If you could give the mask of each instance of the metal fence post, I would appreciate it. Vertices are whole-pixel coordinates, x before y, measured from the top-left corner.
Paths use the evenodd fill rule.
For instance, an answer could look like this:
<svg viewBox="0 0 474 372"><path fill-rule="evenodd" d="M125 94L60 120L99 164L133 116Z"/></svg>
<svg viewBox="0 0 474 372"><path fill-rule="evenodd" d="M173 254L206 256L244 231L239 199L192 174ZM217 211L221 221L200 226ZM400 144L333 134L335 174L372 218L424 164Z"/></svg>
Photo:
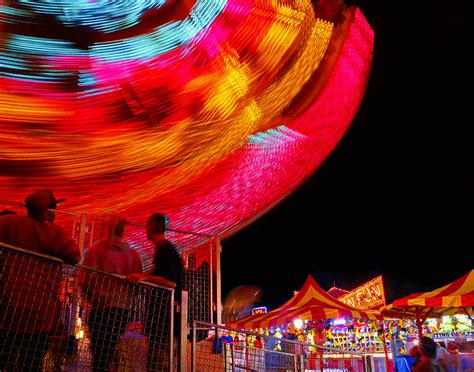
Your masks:
<svg viewBox="0 0 474 372"><path fill-rule="evenodd" d="M169 335L170 333L169 341L170 345L169 356L169 363L170 371L174 371L174 321L176 321L174 318L174 309L176 305L175 306L174 295L174 290L171 291L170 312L170 324Z"/></svg>
<svg viewBox="0 0 474 372"><path fill-rule="evenodd" d="M213 270L214 272L213 265L214 240L210 238L209 247L209 286L210 302L209 300L210 323L214 323L214 295Z"/></svg>
<svg viewBox="0 0 474 372"><path fill-rule="evenodd" d="M192 363L191 370L192 372L196 372L196 355L197 351L196 346L196 335L197 337L196 330L196 324L193 320L192 331Z"/></svg>
<svg viewBox="0 0 474 372"><path fill-rule="evenodd" d="M79 228L78 247L82 256L84 249L85 242L86 226L87 214L83 213L81 215L81 219ZM81 261L82 263L82 258Z"/></svg>
<svg viewBox="0 0 474 372"><path fill-rule="evenodd" d="M397 345L395 337L392 337L391 342L392 359L394 370L396 372L398 372L397 363L396 364L397 350Z"/></svg>
<svg viewBox="0 0 474 372"><path fill-rule="evenodd" d="M303 372L305 371L305 363L304 356L302 353L299 357L300 359L300 371L304 371Z"/></svg>
<svg viewBox="0 0 474 372"><path fill-rule="evenodd" d="M371 355L365 355L363 356L364 370L366 372L374 372L375 370L374 360L373 359Z"/></svg>
<svg viewBox="0 0 474 372"><path fill-rule="evenodd" d="M187 345L188 323L187 319L188 317L188 291L182 291L181 293L180 320L179 318L180 324L180 330L179 349L178 353L179 367L179 372L187 372Z"/></svg>
<svg viewBox="0 0 474 372"><path fill-rule="evenodd" d="M220 237L215 236L215 243L216 265L216 320L217 324L222 324L222 310L221 289L221 253L222 249Z"/></svg>

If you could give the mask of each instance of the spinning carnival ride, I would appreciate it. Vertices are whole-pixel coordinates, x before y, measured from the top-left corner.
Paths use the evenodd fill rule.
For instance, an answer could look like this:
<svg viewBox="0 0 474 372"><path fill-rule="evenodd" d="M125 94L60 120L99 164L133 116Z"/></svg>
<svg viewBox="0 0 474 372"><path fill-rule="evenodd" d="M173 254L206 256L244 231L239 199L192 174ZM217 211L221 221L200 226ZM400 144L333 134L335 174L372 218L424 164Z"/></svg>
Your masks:
<svg viewBox="0 0 474 372"><path fill-rule="evenodd" d="M359 9L331 0L312 3L308 0L214 0L176 1L154 0L109 2L102 0L65 0L51 1L6 0L0 7L2 20L0 94L0 192L6 200L20 201L35 188L52 188L57 196L68 200L61 209L97 214L107 211L123 212L134 221L143 222L151 212L159 211L169 214L172 228L227 236L272 207L314 171L334 148L355 115L366 87L372 58L373 32Z"/></svg>

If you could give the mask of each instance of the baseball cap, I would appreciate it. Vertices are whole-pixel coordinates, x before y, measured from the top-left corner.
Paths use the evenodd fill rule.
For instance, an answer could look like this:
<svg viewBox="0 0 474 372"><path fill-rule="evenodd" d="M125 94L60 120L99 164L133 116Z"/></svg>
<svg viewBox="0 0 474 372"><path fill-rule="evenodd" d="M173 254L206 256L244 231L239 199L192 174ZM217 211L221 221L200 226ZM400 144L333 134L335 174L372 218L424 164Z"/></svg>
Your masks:
<svg viewBox="0 0 474 372"><path fill-rule="evenodd" d="M43 193L47 195L50 201L48 205L49 206L62 202L66 200L65 198L60 199L56 199L51 189L40 189L36 191L38 191Z"/></svg>
<svg viewBox="0 0 474 372"><path fill-rule="evenodd" d="M38 190L28 195L25 199L26 206L27 208L36 209L46 209L49 207L50 203L50 199L49 195L41 191Z"/></svg>
<svg viewBox="0 0 474 372"><path fill-rule="evenodd" d="M67 199L56 199L52 190L48 189L38 189L26 197L25 200L26 205L30 208L37 209L49 208L53 205L64 201Z"/></svg>

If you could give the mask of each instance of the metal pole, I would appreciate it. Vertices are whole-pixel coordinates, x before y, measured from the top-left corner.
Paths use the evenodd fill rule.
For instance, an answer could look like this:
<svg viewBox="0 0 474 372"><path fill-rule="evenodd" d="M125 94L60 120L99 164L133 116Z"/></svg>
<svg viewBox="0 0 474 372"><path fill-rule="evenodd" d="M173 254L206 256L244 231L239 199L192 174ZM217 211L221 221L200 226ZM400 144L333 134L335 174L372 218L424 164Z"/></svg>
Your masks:
<svg viewBox="0 0 474 372"><path fill-rule="evenodd" d="M92 215L91 222L91 229L90 233L89 246L92 246L93 242L93 239L95 231L95 222L96 218L93 216Z"/></svg>
<svg viewBox="0 0 474 372"><path fill-rule="evenodd" d="M213 280L213 270L214 272L213 263L213 256L214 248L213 250L214 243L212 238L210 241L209 248L210 252L209 253L210 258L209 267L210 268L209 272L209 276L210 284L209 282L210 300L209 308L210 316L210 323L213 323L214 319L213 315L214 309L214 298L213 287L214 289Z"/></svg>
<svg viewBox="0 0 474 372"><path fill-rule="evenodd" d="M383 320L382 322L382 340L384 348L385 360L386 371L389 372L390 372L390 365L389 360L387 347L386 342L386 331L385 326Z"/></svg>
<svg viewBox="0 0 474 372"><path fill-rule="evenodd" d="M71 318L70 316L69 321L68 344L66 354L69 356L73 355L78 345L77 344L76 334L79 329L77 329L78 324L78 320L80 317L80 313L81 299L80 288L78 280L78 269L74 267L70 268L67 264L65 266L67 270L66 279L66 294L69 290L68 288L70 285L72 290L71 305Z"/></svg>
<svg viewBox="0 0 474 372"><path fill-rule="evenodd" d="M79 234L78 247L81 254L81 263L83 258L82 256L84 249L84 245L86 230L86 226L87 214L83 213L82 212L81 217L80 227Z"/></svg>
<svg viewBox="0 0 474 372"><path fill-rule="evenodd" d="M219 237L215 235L215 241L216 263L216 305L217 307L216 312L217 314L216 319L218 325L222 324L222 311L221 288L221 254L222 250L221 241Z"/></svg>
<svg viewBox="0 0 474 372"><path fill-rule="evenodd" d="M371 372L375 371L374 360L372 356L370 355L366 355L365 358L365 366L367 372Z"/></svg>
<svg viewBox="0 0 474 372"><path fill-rule="evenodd" d="M192 372L196 372L196 351L197 353L196 346L196 325L195 321L193 321L192 330L192 363L191 370Z"/></svg>
<svg viewBox="0 0 474 372"><path fill-rule="evenodd" d="M180 318L180 336L178 346L179 344L179 372L187 372L187 344L188 324L187 320L188 312L188 292L183 290L181 295Z"/></svg>
<svg viewBox="0 0 474 372"><path fill-rule="evenodd" d="M300 357L300 371L304 371L303 372L305 371L305 369L304 354L302 354L298 357Z"/></svg>
<svg viewBox="0 0 474 372"><path fill-rule="evenodd" d="M170 344L169 357L169 370L172 372L174 371L174 349L173 345L174 337L174 309L175 305L174 298L174 290L171 291L170 308L170 327L169 331L170 333L169 340Z"/></svg>
<svg viewBox="0 0 474 372"><path fill-rule="evenodd" d="M397 350L396 337L392 337L391 341L392 357L392 358L394 369L395 372L398 372L398 370L396 362Z"/></svg>
<svg viewBox="0 0 474 372"><path fill-rule="evenodd" d="M234 343L230 343L229 345L230 349L231 359L231 371L234 372L235 372L235 365L234 356L233 349L234 351L233 344Z"/></svg>

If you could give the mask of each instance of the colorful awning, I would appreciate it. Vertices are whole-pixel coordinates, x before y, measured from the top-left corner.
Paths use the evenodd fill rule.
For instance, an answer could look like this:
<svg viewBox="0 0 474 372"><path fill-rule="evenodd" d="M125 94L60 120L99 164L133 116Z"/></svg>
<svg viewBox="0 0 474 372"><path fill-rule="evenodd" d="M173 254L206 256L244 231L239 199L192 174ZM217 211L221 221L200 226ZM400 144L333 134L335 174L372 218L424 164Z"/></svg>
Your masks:
<svg viewBox="0 0 474 372"><path fill-rule="evenodd" d="M319 286L311 275L308 275L305 283L301 290L292 298L280 307L265 314L260 314L252 316L248 316L232 322L229 325L236 328L251 329L266 328L286 324L298 318L304 320L318 320L343 317L371 319L382 319L381 313L374 311L360 311L345 304L334 298L328 294Z"/></svg>
<svg viewBox="0 0 474 372"><path fill-rule="evenodd" d="M462 313L472 316L474 303L474 270L472 270L465 275L451 283L433 291L424 293L415 293L406 297L396 300L391 304L381 309L382 313L387 315L391 314L399 317L432 316L450 315L458 313Z"/></svg>

